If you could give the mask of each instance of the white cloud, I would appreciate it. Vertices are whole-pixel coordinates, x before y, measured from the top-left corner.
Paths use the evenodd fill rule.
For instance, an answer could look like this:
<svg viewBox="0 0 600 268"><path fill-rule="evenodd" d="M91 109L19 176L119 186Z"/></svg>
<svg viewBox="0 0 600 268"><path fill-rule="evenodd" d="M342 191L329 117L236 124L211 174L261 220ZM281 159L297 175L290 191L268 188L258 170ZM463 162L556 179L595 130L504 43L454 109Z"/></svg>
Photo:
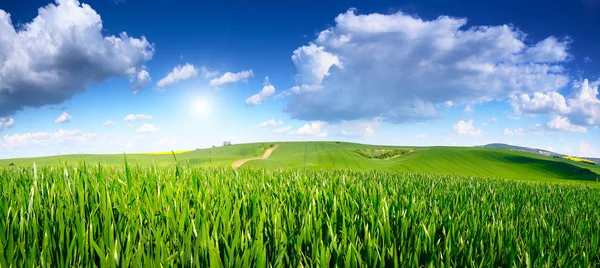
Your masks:
<svg viewBox="0 0 600 268"><path fill-rule="evenodd" d="M473 125L473 120L465 121L463 119L452 125L454 131L458 134L460 135L477 136L481 136L482 131L480 130L482 129L476 129Z"/></svg>
<svg viewBox="0 0 600 268"><path fill-rule="evenodd" d="M465 113L473 113L474 111L474 110L470 105L466 105L466 106L463 111Z"/></svg>
<svg viewBox="0 0 600 268"><path fill-rule="evenodd" d="M8 128L12 128L14 124L14 120L15 119L11 118L0 117L0 131L4 129L5 127Z"/></svg>
<svg viewBox="0 0 600 268"><path fill-rule="evenodd" d="M246 99L246 105L251 106L260 105L266 99L274 94L276 90L274 86L269 82L269 80L268 75L266 78L265 76L264 86L260 92Z"/></svg>
<svg viewBox="0 0 600 268"><path fill-rule="evenodd" d="M562 130L566 131L573 132L587 133L587 128L583 127L584 126L573 125L568 118L559 115L555 115L548 123L547 121L547 126L551 129L558 130Z"/></svg>
<svg viewBox="0 0 600 268"><path fill-rule="evenodd" d="M112 126L116 124L116 123L110 120L106 120L108 121L104 121L102 125L105 126Z"/></svg>
<svg viewBox="0 0 600 268"><path fill-rule="evenodd" d="M330 75L329 70L332 66L336 66L339 68L343 68L338 57L328 52L326 52L324 47L315 45L313 42L307 46L303 46L295 50L292 56L292 60L298 69L298 73L296 76L296 81L300 84L321 84L321 83L325 77Z"/></svg>
<svg viewBox="0 0 600 268"><path fill-rule="evenodd" d="M151 124L145 123L143 125L136 130L136 132L141 133L157 132L158 130L158 128Z"/></svg>
<svg viewBox="0 0 600 268"><path fill-rule="evenodd" d="M415 135L414 138L417 139L426 139L428 136L424 134L418 134L420 135Z"/></svg>
<svg viewBox="0 0 600 268"><path fill-rule="evenodd" d="M157 86L158 88L162 88L169 85L174 84L180 81L189 79L189 78L197 76L199 70L193 65L188 63L183 66L179 66L174 67L172 71L165 76L165 77L158 81Z"/></svg>
<svg viewBox="0 0 600 268"><path fill-rule="evenodd" d="M292 128L291 125L286 126L288 127L277 128L275 131L275 133L288 133L290 132Z"/></svg>
<svg viewBox="0 0 600 268"><path fill-rule="evenodd" d="M505 128L503 134L504 132L504 136L510 136L508 137L517 136L524 136L525 134L524 130L522 128L518 128L513 130L511 130L507 128Z"/></svg>
<svg viewBox="0 0 600 268"><path fill-rule="evenodd" d="M320 121L314 121L309 124L308 123L298 129L296 132L297 135L307 136L326 137L327 133L324 129L324 128L327 124L326 122Z"/></svg>
<svg viewBox="0 0 600 268"><path fill-rule="evenodd" d="M556 92L549 92L545 94L539 92L535 92L531 98L528 94L523 94L517 97L511 98L510 103L516 113L520 114L521 113L531 114L540 113L557 113L564 114L570 111L565 99L562 95Z"/></svg>
<svg viewBox="0 0 600 268"><path fill-rule="evenodd" d="M287 97L292 95L292 93L295 94L301 94L305 92L315 92L323 89L324 88L322 85L314 84L301 84L303 85L296 86L284 91L274 97L275 99L279 99Z"/></svg>
<svg viewBox="0 0 600 268"><path fill-rule="evenodd" d="M594 61L590 58L592 57L587 56L584 58L584 62L587 63L593 62Z"/></svg>
<svg viewBox="0 0 600 268"><path fill-rule="evenodd" d="M574 88L574 96L568 99L568 103L572 111L569 115L570 119L579 124L596 125L600 125L600 99L598 99L598 84L591 85L586 78L581 84L576 84Z"/></svg>
<svg viewBox="0 0 600 268"><path fill-rule="evenodd" d="M85 133L78 130L65 130L61 129L56 132L40 132L10 135L6 135L3 137L4 145L11 148L17 147L21 147L31 145L48 145L60 143L67 141L74 141L79 142L86 141L97 136L97 133Z"/></svg>
<svg viewBox="0 0 600 268"><path fill-rule="evenodd" d="M252 70L246 70L248 71L243 71L236 73L227 72L220 77L218 78L212 79L209 83L210 86L214 87L218 87L226 84L239 82L240 81L247 81L248 79L249 78L254 76L254 74Z"/></svg>
<svg viewBox="0 0 600 268"><path fill-rule="evenodd" d="M452 101L449 100L444 102L444 106L448 107L449 108L455 105L454 104Z"/></svg>
<svg viewBox="0 0 600 268"><path fill-rule="evenodd" d="M322 89L292 96L286 110L294 119L334 122L370 118L381 116L392 122L417 121L442 117L435 107L480 103L507 98L516 94L530 93L537 90L550 91L561 88L570 82L561 63L568 58L568 41L559 41L553 37L531 44L526 43L526 34L509 25L466 27L466 19L441 16L434 20L425 20L400 12L388 15L380 14L357 15L355 10L351 10L336 17L334 26L321 32L315 40L294 51L292 58L297 70L296 77L297 85L310 84L322 85Z"/></svg>
<svg viewBox="0 0 600 268"><path fill-rule="evenodd" d="M72 120L72 116L65 112L64 112L53 122L57 124L62 123L67 123L71 121Z"/></svg>
<svg viewBox="0 0 600 268"><path fill-rule="evenodd" d="M151 115L139 114L130 114L123 118L124 121L144 120L149 120L153 118Z"/></svg>
<svg viewBox="0 0 600 268"><path fill-rule="evenodd" d="M570 41L568 39L560 41L554 37L551 36L533 46L528 48L525 52L525 60L537 62L561 62L566 60L570 56L567 52Z"/></svg>
<svg viewBox="0 0 600 268"><path fill-rule="evenodd" d="M151 79L150 75L148 71L144 69L142 69L135 75L131 77L130 82L130 88L136 93L140 91L145 88L150 83Z"/></svg>
<svg viewBox="0 0 600 268"><path fill-rule="evenodd" d="M496 117L492 117L492 118L487 119L487 122L491 123L495 123L498 122L498 121Z"/></svg>
<svg viewBox="0 0 600 268"><path fill-rule="evenodd" d="M600 99L598 99L598 85L591 83L586 79L580 83L576 83L572 89L572 96L567 99L559 93L553 91L545 93L535 92L533 98L526 94L511 99L511 104L516 113L537 114L541 114L560 115L579 125L600 125Z"/></svg>
<svg viewBox="0 0 600 268"><path fill-rule="evenodd" d="M101 81L113 76L134 76L142 70L144 63L151 59L154 53L153 45L147 41L145 37L133 38L123 32L118 36L104 36L101 16L87 4L82 4L75 0L57 0L56 4L51 4L38 9L38 15L30 22L26 22L15 29L8 13L0 10L0 78L0 116L9 115L26 107L40 107L46 105L62 103L77 93L85 90L87 85Z"/></svg>
<svg viewBox="0 0 600 268"><path fill-rule="evenodd" d="M275 126L279 126L283 124L284 124L284 122L283 120L279 120L277 121L273 119L272 119L265 121L258 124L258 126L263 127Z"/></svg>

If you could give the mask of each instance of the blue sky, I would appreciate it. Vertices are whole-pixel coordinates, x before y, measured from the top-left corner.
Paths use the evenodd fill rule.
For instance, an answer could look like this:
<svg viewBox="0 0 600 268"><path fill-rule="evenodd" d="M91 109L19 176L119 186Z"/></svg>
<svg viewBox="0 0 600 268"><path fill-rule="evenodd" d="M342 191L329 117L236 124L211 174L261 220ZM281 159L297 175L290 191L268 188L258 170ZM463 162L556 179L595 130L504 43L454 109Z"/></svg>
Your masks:
<svg viewBox="0 0 600 268"><path fill-rule="evenodd" d="M233 143L292 140L341 140L374 144L470 146L496 142L535 147L572 155L600 157L600 100L598 95L600 51L600 36L596 34L600 21L600 2L595 0L557 1L380 1L226 2L113 0L2 1L0 7L0 158L79 153L109 153L177 150L209 147L229 140Z"/></svg>

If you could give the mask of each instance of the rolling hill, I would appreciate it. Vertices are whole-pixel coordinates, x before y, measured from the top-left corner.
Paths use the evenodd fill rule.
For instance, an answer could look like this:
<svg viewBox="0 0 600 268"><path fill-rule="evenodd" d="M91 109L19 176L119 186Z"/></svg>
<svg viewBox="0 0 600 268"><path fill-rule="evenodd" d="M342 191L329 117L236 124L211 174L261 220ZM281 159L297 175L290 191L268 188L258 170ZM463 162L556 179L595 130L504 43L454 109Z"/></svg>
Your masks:
<svg viewBox="0 0 600 268"><path fill-rule="evenodd" d="M339 142L274 142L270 143L252 143L196 150L176 155L177 159L194 165L229 166L237 160L259 156L273 144L280 144L268 159L248 161L243 167L277 168L298 167L313 168L402 171L416 173L473 176L542 181L581 181L594 182L600 178L600 167L531 153L494 148L460 147L415 147L381 146ZM95 164L122 165L125 159L120 153L111 155L71 155L31 158L10 159L0 160L0 166L17 165L32 165L34 161L39 165L56 165L73 164L82 160ZM175 162L172 155L131 154L127 156L128 163L144 165L152 164L161 165L171 165ZM355 150L377 150L385 150L414 149L414 151L391 159L373 159L362 156Z"/></svg>
<svg viewBox="0 0 600 268"><path fill-rule="evenodd" d="M509 150L513 151L526 152L545 156L562 157L568 155L561 154L554 152L546 150L519 146L510 145L501 143L491 143L493 144L488 144L483 146L479 146L479 147L486 148L492 148ZM584 157L576 157L579 158L586 159L594 162L598 165L600 165L600 158Z"/></svg>

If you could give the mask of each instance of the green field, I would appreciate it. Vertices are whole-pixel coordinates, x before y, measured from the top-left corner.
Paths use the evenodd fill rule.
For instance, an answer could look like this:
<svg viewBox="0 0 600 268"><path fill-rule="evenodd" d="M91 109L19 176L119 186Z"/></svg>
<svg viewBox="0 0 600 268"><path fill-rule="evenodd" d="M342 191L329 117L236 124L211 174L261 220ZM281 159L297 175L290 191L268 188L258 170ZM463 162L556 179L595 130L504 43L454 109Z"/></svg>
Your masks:
<svg viewBox="0 0 600 268"><path fill-rule="evenodd" d="M21 167L0 169L0 257L0 267L37 266L63 267L68 266L133 267L164 266L236 267L379 266L402 267L412 266L455 267L477 266L488 267L510 266L587 267L600 265L600 198L597 189L583 186L437 175L418 175L401 172L297 169L273 170L248 168L237 170L229 168L135 166L131 167L87 166L82 164L66 168L46 167Z"/></svg>
<svg viewBox="0 0 600 268"><path fill-rule="evenodd" d="M507 150L467 147L408 147L380 146L338 142L278 142L279 146L268 159L250 161L243 167L278 168L292 167L311 168L334 168L364 170L380 170L403 171L415 173L488 177L511 179L562 182L576 181L595 182L600 178L600 167L572 161ZM178 159L187 162L191 165L220 166L230 166L235 160L260 156L272 143L253 143L197 150L177 155ZM0 166L8 166L11 162L18 166L31 166L34 161L39 165L57 165L61 163L75 164L84 159L91 164L123 165L124 156L120 154L115 155L72 155L35 158L0 160ZM375 150L377 149L415 149L415 151L392 159L369 159L358 154L355 150ZM163 165L172 165L174 161L173 155L153 155L133 154L126 156L129 162L144 165L152 164Z"/></svg>
<svg viewBox="0 0 600 268"><path fill-rule="evenodd" d="M598 168L586 164L499 149L455 147L393 147L331 142L280 142L278 147L268 159L250 161L237 170L228 166L236 160L260 156L273 143L255 143L199 150L177 155L177 163L172 155L127 155L127 162L123 155L86 155L0 160L0 267L40 266L45 267L165 267L169 266L232 267L330 267L334 266L363 267L596 267L600 264L600 196L597 186ZM412 150L399 157L383 160L361 156L356 150L397 150Z"/></svg>

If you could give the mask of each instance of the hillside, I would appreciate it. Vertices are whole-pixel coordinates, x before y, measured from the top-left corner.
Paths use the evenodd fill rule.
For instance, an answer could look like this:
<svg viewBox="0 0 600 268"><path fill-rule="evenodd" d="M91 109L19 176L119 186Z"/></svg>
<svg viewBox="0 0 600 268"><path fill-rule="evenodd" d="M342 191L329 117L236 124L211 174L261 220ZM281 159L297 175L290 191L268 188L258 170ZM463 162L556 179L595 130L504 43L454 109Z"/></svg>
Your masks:
<svg viewBox="0 0 600 268"><path fill-rule="evenodd" d="M453 147L412 147L380 146L338 142L278 142L279 146L268 159L248 161L243 167L279 168L295 167L370 170L390 170L429 174L436 174L491 177L511 179L546 181L596 181L600 176L600 167L529 153L493 148ZM252 143L196 150L177 155L178 160L186 162L192 165L229 166L237 160L259 156L274 143ZM18 166L31 165L34 161L39 165L74 164L84 159L91 164L102 163L112 165L121 165L125 162L122 154L113 155L71 155L35 158L27 158L0 160L0 166L7 166L11 163ZM149 165L172 165L174 161L173 155L127 154L127 161L132 164ZM385 160L369 158L360 155L356 150L373 150L414 149L414 151L395 158Z"/></svg>
<svg viewBox="0 0 600 268"><path fill-rule="evenodd" d="M501 143L486 144L488 145L479 146L477 147L486 148L492 148L509 150L513 151L526 152L545 156L562 157L567 155L562 154L546 150L519 146L510 145ZM584 157L576 157L579 158L586 159L594 162L598 165L600 165L600 158Z"/></svg>

